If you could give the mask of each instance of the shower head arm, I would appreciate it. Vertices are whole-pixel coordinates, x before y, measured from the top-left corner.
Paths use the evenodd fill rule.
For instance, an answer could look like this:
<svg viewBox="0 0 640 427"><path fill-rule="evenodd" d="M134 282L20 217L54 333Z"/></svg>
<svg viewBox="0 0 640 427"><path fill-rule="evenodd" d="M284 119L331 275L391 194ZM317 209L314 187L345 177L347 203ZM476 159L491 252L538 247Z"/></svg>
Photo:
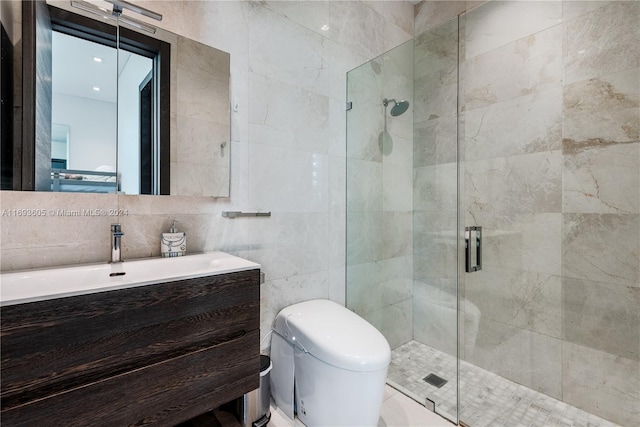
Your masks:
<svg viewBox="0 0 640 427"><path fill-rule="evenodd" d="M388 106L390 102L392 102L397 105L397 103L395 99L386 99L386 97L383 101L383 105L386 107Z"/></svg>

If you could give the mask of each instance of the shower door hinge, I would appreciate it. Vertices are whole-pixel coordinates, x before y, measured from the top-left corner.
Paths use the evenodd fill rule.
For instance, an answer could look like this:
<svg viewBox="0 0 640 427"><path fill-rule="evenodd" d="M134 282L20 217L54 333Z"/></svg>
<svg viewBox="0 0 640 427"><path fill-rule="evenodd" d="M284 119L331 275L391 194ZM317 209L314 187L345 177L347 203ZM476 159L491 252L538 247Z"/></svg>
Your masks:
<svg viewBox="0 0 640 427"><path fill-rule="evenodd" d="M465 227L465 272L471 273L482 270L482 227L478 226Z"/></svg>
<svg viewBox="0 0 640 427"><path fill-rule="evenodd" d="M345 106L345 110L348 111L350 111L353 107L353 103L351 102L346 102Z"/></svg>

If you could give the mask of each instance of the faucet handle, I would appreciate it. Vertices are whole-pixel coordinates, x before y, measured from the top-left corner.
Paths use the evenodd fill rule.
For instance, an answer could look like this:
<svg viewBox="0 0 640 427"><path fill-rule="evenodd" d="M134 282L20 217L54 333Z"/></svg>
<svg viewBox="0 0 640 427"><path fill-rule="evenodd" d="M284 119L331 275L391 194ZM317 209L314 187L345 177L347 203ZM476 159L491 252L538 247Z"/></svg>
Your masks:
<svg viewBox="0 0 640 427"><path fill-rule="evenodd" d="M121 224L117 223L113 223L115 224L111 224L111 232L115 234L117 234L121 236L124 235L121 228Z"/></svg>

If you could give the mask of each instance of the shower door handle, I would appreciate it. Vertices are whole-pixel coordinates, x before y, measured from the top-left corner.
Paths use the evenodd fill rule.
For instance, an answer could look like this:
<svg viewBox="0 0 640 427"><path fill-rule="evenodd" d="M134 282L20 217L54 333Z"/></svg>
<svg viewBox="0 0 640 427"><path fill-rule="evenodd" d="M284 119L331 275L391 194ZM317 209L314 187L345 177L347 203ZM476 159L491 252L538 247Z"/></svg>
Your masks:
<svg viewBox="0 0 640 427"><path fill-rule="evenodd" d="M472 226L468 227L465 227L465 272L474 272L482 269L482 227L478 226Z"/></svg>

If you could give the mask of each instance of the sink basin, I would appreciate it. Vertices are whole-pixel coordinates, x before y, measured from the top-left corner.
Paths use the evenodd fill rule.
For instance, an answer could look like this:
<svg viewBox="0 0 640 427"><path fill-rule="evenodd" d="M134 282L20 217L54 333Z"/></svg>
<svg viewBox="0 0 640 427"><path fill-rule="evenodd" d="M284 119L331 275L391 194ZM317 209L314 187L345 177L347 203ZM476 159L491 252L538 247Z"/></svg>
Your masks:
<svg viewBox="0 0 640 427"><path fill-rule="evenodd" d="M155 258L132 260L117 264L100 263L67 267L27 270L0 274L0 306L10 305L85 294L172 281L255 269L259 269L261 265L221 252L211 252L172 258Z"/></svg>

